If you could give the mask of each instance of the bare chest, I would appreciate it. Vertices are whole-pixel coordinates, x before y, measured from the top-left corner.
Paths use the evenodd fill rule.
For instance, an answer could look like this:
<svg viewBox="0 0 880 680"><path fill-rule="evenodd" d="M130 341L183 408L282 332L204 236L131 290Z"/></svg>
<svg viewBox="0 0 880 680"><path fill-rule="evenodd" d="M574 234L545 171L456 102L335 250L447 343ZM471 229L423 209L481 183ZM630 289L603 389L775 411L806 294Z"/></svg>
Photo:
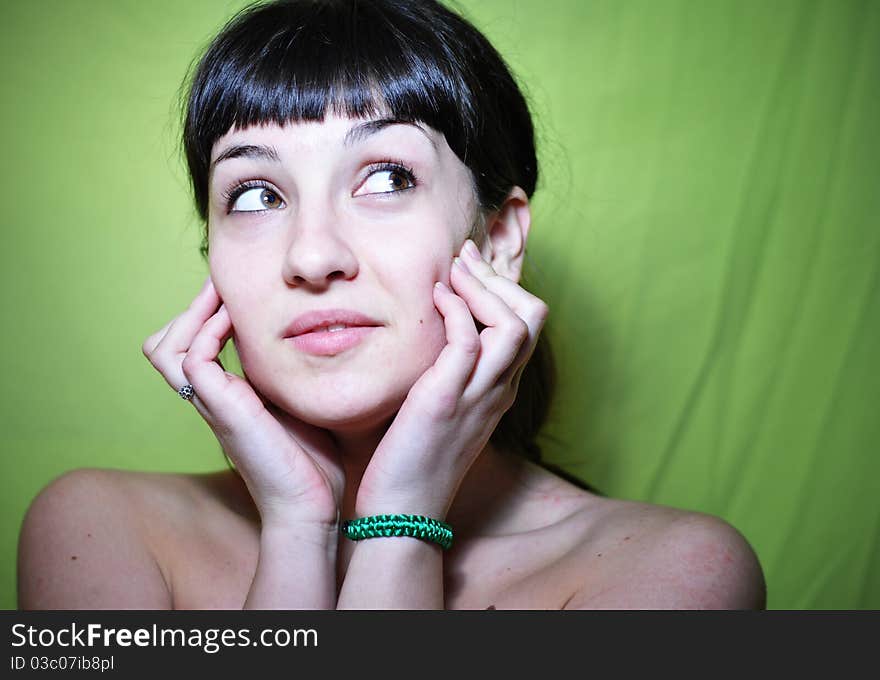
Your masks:
<svg viewBox="0 0 880 680"><path fill-rule="evenodd" d="M447 609L561 609L578 587L580 574L576 555L580 552L569 530L552 527L523 535L472 539L460 541L444 554L444 581ZM224 539L218 541L216 537L192 535L161 551L166 557L166 571L171 581L174 609L241 609L246 600L257 566L259 554L259 532L257 528L242 521L231 526L227 523ZM355 544L340 538L340 563L347 564ZM344 568L340 573L340 584L344 577Z"/></svg>

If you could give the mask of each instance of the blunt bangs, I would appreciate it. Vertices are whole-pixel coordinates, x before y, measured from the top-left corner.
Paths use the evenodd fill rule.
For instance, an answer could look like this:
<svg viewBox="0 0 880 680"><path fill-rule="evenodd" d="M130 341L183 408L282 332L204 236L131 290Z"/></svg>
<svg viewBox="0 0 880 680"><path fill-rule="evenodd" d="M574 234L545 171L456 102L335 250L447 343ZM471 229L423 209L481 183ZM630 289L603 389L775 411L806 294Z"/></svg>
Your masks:
<svg viewBox="0 0 880 680"><path fill-rule="evenodd" d="M410 122L420 121L443 133L451 149L470 168L478 134L487 135L476 107L477 78L460 53L461 34L475 29L441 6L428 8L418 2L373 3L368 0L334 0L327 2L302 1L248 7L235 16L212 43L198 65L191 84L184 124L184 143L198 214L206 221L210 156L214 143L234 127L240 129L260 124L323 120L326 112L357 118L384 116ZM454 35L459 47L453 50L449 37ZM391 3L394 12L383 11ZM482 205L487 196L478 196Z"/></svg>

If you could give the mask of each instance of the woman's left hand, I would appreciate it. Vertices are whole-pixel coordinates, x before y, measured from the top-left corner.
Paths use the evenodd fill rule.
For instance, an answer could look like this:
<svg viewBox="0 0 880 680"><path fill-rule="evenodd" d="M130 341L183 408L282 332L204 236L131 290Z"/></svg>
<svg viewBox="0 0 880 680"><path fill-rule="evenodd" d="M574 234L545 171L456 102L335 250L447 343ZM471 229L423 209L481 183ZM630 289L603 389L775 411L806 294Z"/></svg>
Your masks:
<svg viewBox="0 0 880 680"><path fill-rule="evenodd" d="M444 518L468 469L485 446L503 414L513 405L522 371L532 353L549 311L547 304L504 276L498 275L469 239L451 268L450 279L454 292L440 282L434 288L434 302L444 319L447 342L434 364L416 381L373 456L360 483L356 507L357 516L387 513L423 514L438 519ZM481 331L476 330L475 319L486 327Z"/></svg>

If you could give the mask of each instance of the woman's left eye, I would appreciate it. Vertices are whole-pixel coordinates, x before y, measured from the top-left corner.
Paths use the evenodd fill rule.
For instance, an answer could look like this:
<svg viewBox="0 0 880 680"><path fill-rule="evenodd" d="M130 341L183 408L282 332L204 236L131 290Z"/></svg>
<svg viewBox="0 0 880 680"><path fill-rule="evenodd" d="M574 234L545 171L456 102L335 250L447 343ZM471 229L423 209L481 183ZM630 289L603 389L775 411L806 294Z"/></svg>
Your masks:
<svg viewBox="0 0 880 680"><path fill-rule="evenodd" d="M407 168L397 165L385 165L374 168L355 195L393 193L404 191L415 187L416 179L412 171Z"/></svg>

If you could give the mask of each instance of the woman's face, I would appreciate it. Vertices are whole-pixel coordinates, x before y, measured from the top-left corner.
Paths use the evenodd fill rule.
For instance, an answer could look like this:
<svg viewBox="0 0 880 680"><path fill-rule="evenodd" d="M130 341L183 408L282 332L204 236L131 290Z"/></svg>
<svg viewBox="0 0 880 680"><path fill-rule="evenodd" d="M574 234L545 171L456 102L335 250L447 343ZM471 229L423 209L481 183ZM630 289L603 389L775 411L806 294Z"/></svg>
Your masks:
<svg viewBox="0 0 880 680"><path fill-rule="evenodd" d="M411 386L435 360L445 343L444 321L434 306L432 288L436 280L448 283L451 263L470 231L476 209L471 173L449 148L443 135L426 126L328 116L323 121L253 127L230 131L213 146L209 192L209 257L211 276L232 320L235 344L247 377L262 395L291 414L313 424L341 431L362 431L382 424L398 410ZM375 327L341 331L337 337L291 337L290 324L307 312L342 309L367 316Z"/></svg>

